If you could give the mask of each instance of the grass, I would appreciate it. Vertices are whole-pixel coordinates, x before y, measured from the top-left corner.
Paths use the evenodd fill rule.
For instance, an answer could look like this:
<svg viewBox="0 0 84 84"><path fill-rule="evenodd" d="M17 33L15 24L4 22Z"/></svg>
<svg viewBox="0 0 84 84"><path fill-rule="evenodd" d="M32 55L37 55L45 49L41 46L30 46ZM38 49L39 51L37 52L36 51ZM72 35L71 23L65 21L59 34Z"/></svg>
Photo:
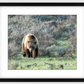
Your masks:
<svg viewBox="0 0 84 84"><path fill-rule="evenodd" d="M13 69L20 70L76 70L77 68L76 62L77 60L76 58L75 60L70 58L71 59L66 58L66 59L62 57L58 57L60 58L56 57L50 58L52 57L48 58L45 58L39 57L35 59L31 58L28 59L27 57L21 57L21 59L16 58L16 60L14 59L10 60L9 63L10 64L12 65L10 67L9 65L9 70ZM62 64L63 68L59 66L61 66Z"/></svg>

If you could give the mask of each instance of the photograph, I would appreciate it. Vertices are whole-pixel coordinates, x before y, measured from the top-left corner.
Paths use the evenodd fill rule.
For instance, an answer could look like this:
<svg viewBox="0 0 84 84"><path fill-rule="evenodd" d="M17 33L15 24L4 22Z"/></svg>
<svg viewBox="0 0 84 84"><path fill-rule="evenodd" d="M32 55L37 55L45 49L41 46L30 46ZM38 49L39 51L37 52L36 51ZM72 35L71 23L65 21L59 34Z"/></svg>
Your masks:
<svg viewBox="0 0 84 84"><path fill-rule="evenodd" d="M8 34L8 70L77 70L77 15L69 14L61 15L57 14L47 15L49 14L45 15L41 14L33 15L35 14L30 15L25 14L25 15L20 14L18 15L8 14L8 32L7 30Z"/></svg>

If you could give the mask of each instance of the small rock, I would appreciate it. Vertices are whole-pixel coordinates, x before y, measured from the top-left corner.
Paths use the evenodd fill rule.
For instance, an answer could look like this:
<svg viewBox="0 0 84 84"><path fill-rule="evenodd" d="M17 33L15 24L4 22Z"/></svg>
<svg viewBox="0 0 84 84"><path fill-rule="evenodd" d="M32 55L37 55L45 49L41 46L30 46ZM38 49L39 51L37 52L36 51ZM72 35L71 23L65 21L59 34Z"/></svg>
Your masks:
<svg viewBox="0 0 84 84"><path fill-rule="evenodd" d="M49 61L53 60L54 59L49 59Z"/></svg>
<svg viewBox="0 0 84 84"><path fill-rule="evenodd" d="M27 65L27 67L36 66L38 65L35 63L31 65Z"/></svg>
<svg viewBox="0 0 84 84"><path fill-rule="evenodd" d="M63 69L64 68L63 65L58 65L60 66L58 67Z"/></svg>
<svg viewBox="0 0 84 84"><path fill-rule="evenodd" d="M27 67L31 67L31 65L27 65Z"/></svg>
<svg viewBox="0 0 84 84"><path fill-rule="evenodd" d="M64 64L67 65L67 63Z"/></svg>

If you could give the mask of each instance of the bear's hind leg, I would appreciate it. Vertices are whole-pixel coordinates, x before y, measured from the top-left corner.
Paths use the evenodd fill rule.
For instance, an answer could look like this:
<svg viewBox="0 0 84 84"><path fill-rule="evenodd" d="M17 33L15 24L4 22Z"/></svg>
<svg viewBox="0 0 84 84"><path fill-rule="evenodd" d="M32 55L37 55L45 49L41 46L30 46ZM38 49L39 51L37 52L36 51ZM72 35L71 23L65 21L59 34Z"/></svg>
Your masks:
<svg viewBox="0 0 84 84"><path fill-rule="evenodd" d="M24 46L24 38L22 42L22 47L23 57L26 57L26 52Z"/></svg>
<svg viewBox="0 0 84 84"><path fill-rule="evenodd" d="M35 50L36 54L35 57L39 56L38 55L38 46Z"/></svg>

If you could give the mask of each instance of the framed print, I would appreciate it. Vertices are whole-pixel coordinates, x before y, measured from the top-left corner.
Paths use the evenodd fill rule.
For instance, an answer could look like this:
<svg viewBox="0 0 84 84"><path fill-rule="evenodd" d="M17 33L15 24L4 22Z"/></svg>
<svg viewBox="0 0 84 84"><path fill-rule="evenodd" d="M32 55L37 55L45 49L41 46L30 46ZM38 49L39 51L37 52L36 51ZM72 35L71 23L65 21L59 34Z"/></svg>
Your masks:
<svg viewBox="0 0 84 84"><path fill-rule="evenodd" d="M76 81L84 82L84 66L83 47L84 40L83 36L84 34L83 27L84 7L84 3L35 3L0 3L0 7L1 29L0 35L1 33L1 47L0 68L1 66L0 73L0 81L17 82L47 82L74 82L78 82Z"/></svg>

